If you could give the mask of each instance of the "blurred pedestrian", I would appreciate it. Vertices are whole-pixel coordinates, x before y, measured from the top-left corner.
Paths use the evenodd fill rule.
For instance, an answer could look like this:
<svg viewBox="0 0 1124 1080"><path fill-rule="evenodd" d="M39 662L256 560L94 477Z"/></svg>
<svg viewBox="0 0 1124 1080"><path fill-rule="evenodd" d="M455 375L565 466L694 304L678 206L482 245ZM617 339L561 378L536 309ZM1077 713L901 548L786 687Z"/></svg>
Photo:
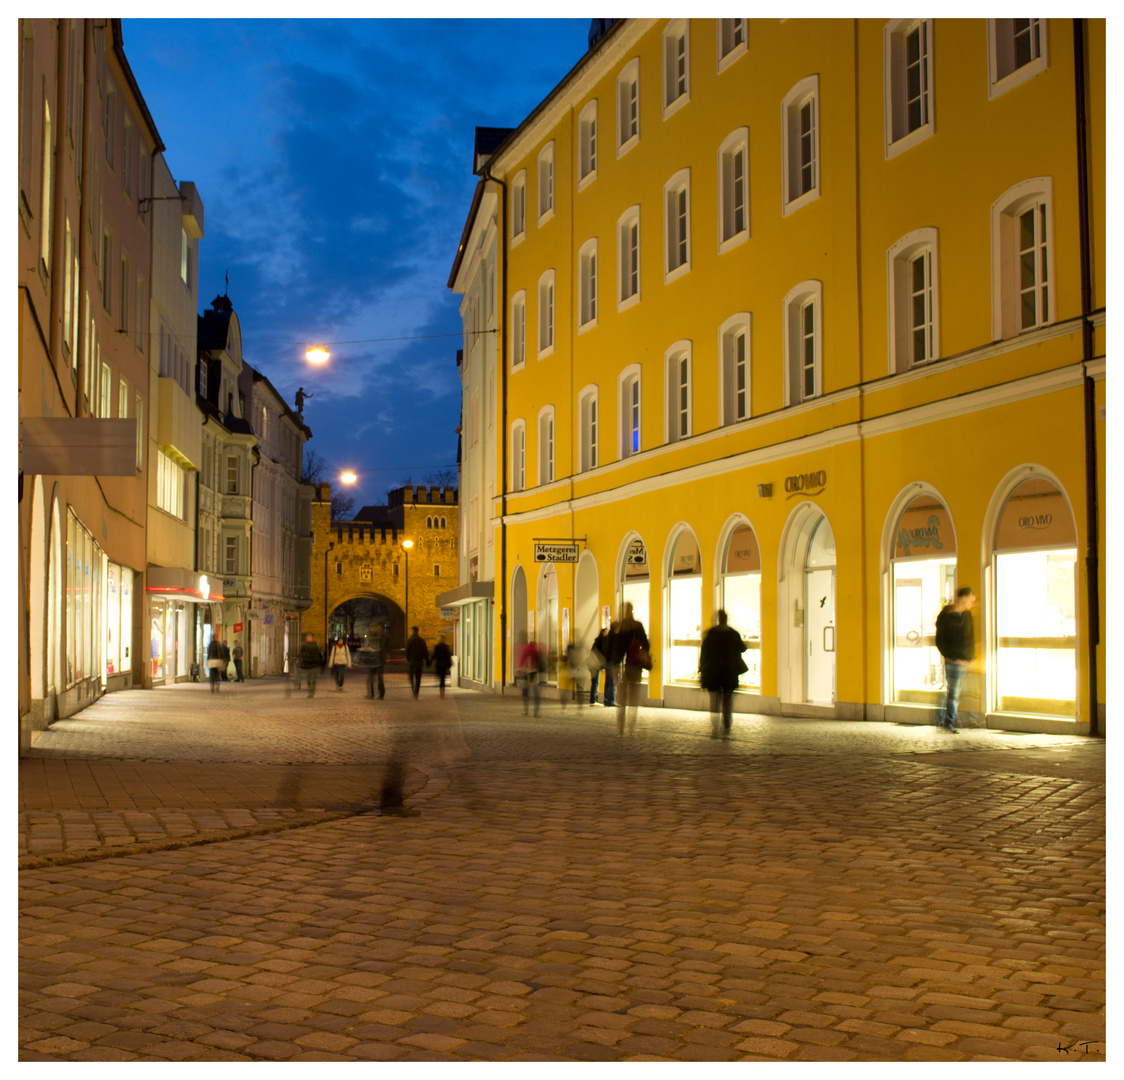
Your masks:
<svg viewBox="0 0 1124 1080"><path fill-rule="evenodd" d="M232 651L232 656L235 668L237 682L244 682L243 661L243 649L240 643L237 641Z"/></svg>
<svg viewBox="0 0 1124 1080"><path fill-rule="evenodd" d="M416 700L419 695L422 673L425 666L429 661L429 652L425 641L419 636L418 627L413 625L405 650L410 684L413 696Z"/></svg>
<svg viewBox="0 0 1124 1080"><path fill-rule="evenodd" d="M579 712L582 712L587 693L586 687L589 676L589 670L587 666L587 651L579 641L572 641L566 648L566 664L569 670L571 698L577 705Z"/></svg>
<svg viewBox="0 0 1124 1080"><path fill-rule="evenodd" d="M231 656L230 650L227 642L224 638L221 643L221 658L223 662L221 670L221 675L222 681L228 681L228 667L230 662Z"/></svg>
<svg viewBox="0 0 1124 1080"><path fill-rule="evenodd" d="M956 600L945 606L938 615L935 628L935 643L944 660L946 688L946 696L943 709L938 712L937 725L945 728L952 733L959 733L958 704L964 678L975 655L974 621L971 613L976 597L972 588L965 586L958 589Z"/></svg>
<svg viewBox="0 0 1124 1080"><path fill-rule="evenodd" d="M520 685L524 716L528 714L529 698L533 695L534 717L540 716L540 691L538 676L546 668L542 654L534 640L528 640L525 634L520 634L518 639L520 646L516 667L517 678Z"/></svg>
<svg viewBox="0 0 1124 1080"><path fill-rule="evenodd" d="M298 659L299 671L307 681L308 687L308 697L314 697L318 673L322 665L322 656L321 651L312 634L308 632L301 647ZM300 689L300 676L297 680L297 688Z"/></svg>
<svg viewBox="0 0 1124 1080"><path fill-rule="evenodd" d="M223 664L221 644L217 638L213 638L207 647L206 662L212 693L218 693L219 685L221 675L220 670Z"/></svg>
<svg viewBox="0 0 1124 1080"><path fill-rule="evenodd" d="M432 659L435 672L439 680L439 691L441 699L445 697L445 691L446 679L452 667L452 654L444 635L441 635L433 650Z"/></svg>
<svg viewBox="0 0 1124 1080"><path fill-rule="evenodd" d="M589 702L591 706L597 704L597 690L600 673L606 664L606 641L607 633L605 629L601 628L589 650L587 656L586 663L590 678L590 685Z"/></svg>
<svg viewBox="0 0 1124 1080"><path fill-rule="evenodd" d="M717 624L708 630L702 640L700 652L700 681L703 688L710 692L711 702L712 737L719 737L719 717L721 717L721 736L729 739L732 725L732 698L741 674L749 669L740 655L745 651L746 646L740 634L728 625L726 612L720 609L717 613Z"/></svg>
<svg viewBox="0 0 1124 1080"><path fill-rule="evenodd" d="M343 685L346 672L351 665L351 654L342 636L340 637L331 648L328 661L337 684L337 692L343 692Z"/></svg>
<svg viewBox="0 0 1124 1080"><path fill-rule="evenodd" d="M632 602L625 602L613 650L613 661L621 667L617 708L618 734L623 736L627 720L629 733L634 734L644 671L651 669L650 644L642 623L634 618Z"/></svg>

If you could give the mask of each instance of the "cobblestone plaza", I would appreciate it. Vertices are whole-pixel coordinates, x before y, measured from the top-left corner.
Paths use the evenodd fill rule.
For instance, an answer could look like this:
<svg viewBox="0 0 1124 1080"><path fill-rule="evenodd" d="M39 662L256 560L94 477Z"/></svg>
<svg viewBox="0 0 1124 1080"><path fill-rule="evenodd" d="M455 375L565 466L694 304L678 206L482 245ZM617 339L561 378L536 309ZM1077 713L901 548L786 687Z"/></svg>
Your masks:
<svg viewBox="0 0 1124 1080"><path fill-rule="evenodd" d="M541 718L524 717L517 700L424 686L418 702L394 679L384 701L366 700L357 673L338 694L324 678L312 700L277 678L225 687L215 696L202 683L114 694L42 733L20 767L20 1060L395 1061L1047 1061L1105 1059L1105 745L1102 740L969 729L954 737L930 727L737 715L731 741L714 740L705 714L642 708L635 734L619 738L612 710L545 704ZM404 759L409 817L379 816L377 799L387 761Z"/></svg>

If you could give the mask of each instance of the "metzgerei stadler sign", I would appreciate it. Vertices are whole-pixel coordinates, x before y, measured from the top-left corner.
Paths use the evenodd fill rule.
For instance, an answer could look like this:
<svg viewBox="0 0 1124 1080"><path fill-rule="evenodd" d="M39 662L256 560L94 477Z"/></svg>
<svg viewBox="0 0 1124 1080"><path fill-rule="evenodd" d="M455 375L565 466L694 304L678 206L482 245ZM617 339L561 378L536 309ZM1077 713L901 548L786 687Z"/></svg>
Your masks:
<svg viewBox="0 0 1124 1080"><path fill-rule="evenodd" d="M567 563L578 563L578 545L574 543L534 543L534 561L538 563L546 562Z"/></svg>

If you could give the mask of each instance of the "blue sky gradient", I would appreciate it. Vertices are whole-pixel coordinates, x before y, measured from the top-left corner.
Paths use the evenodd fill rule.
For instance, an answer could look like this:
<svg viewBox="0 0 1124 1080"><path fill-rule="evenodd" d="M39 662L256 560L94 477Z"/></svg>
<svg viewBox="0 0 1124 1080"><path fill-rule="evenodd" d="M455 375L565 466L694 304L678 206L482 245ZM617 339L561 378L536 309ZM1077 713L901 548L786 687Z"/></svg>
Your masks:
<svg viewBox="0 0 1124 1080"><path fill-rule="evenodd" d="M298 385L313 393L304 415L315 436L310 444L328 464L328 480L347 467L360 473L355 506L382 501L387 488L455 462L461 388L454 358L461 341L458 299L446 285L476 181L471 171L475 126L517 126L586 52L589 20L259 20L123 20L126 54L167 149L166 157L175 179L195 181L205 206L205 236L200 245L200 305L227 290L241 321L245 360L265 373L291 404ZM304 359L304 345L315 341L360 343L335 345L327 368L311 370Z"/></svg>

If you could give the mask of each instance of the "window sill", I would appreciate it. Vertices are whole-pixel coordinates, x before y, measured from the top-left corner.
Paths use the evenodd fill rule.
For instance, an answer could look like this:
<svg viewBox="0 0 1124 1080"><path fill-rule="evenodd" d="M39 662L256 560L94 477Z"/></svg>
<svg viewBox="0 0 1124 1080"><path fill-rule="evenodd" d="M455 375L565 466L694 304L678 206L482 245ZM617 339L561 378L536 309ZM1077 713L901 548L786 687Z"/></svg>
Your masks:
<svg viewBox="0 0 1124 1080"><path fill-rule="evenodd" d="M618 313L628 309L638 304L642 295L638 292L627 298L618 301L617 306Z"/></svg>
<svg viewBox="0 0 1124 1080"><path fill-rule="evenodd" d="M509 248L513 249L521 243L525 239L526 233L525 228L523 231L511 237Z"/></svg>
<svg viewBox="0 0 1124 1080"><path fill-rule="evenodd" d="M617 156L618 160L622 157L637 145L639 141L639 135L637 134L632 136L623 143L617 145Z"/></svg>
<svg viewBox="0 0 1124 1080"><path fill-rule="evenodd" d="M885 158L888 160L924 141L934 134L934 125L931 121L892 142L888 143L885 150Z"/></svg>
<svg viewBox="0 0 1124 1080"><path fill-rule="evenodd" d="M989 100L993 100L1019 85L1033 78L1047 69L1047 57L1043 55L999 79L993 81L989 80Z"/></svg>
<svg viewBox="0 0 1124 1080"><path fill-rule="evenodd" d="M555 352L555 347L553 344L537 352L537 359L540 361L549 357Z"/></svg>
<svg viewBox="0 0 1124 1080"><path fill-rule="evenodd" d="M680 95L673 101L665 105L663 111L663 118L665 121L677 112L690 101L690 96L689 91Z"/></svg>
<svg viewBox="0 0 1124 1080"><path fill-rule="evenodd" d="M552 207L538 216L537 221L537 226L540 228L552 219L555 215L555 209Z"/></svg>
<svg viewBox="0 0 1124 1080"><path fill-rule="evenodd" d="M820 197L820 193L818 187L804 193L800 196L785 203L782 209L782 217L785 217L803 208Z"/></svg>
<svg viewBox="0 0 1124 1080"><path fill-rule="evenodd" d="M720 74L729 67L738 59L747 52L747 46L745 41L733 47L726 55L719 58L718 63L717 70Z"/></svg>
<svg viewBox="0 0 1124 1080"><path fill-rule="evenodd" d="M669 284L689 273L691 268L690 260L673 269L665 272L664 279L665 284Z"/></svg>
<svg viewBox="0 0 1124 1080"><path fill-rule="evenodd" d="M593 169L583 177L578 178L577 191L582 191L596 180L597 176L597 170Z"/></svg>
<svg viewBox="0 0 1124 1080"><path fill-rule="evenodd" d="M582 324L578 325L577 332L579 336L597 327L598 321L596 317L595 317Z"/></svg>
<svg viewBox="0 0 1124 1080"><path fill-rule="evenodd" d="M725 240L720 240L718 250L720 255L740 246L748 241L749 237L748 229L743 229L742 231Z"/></svg>

